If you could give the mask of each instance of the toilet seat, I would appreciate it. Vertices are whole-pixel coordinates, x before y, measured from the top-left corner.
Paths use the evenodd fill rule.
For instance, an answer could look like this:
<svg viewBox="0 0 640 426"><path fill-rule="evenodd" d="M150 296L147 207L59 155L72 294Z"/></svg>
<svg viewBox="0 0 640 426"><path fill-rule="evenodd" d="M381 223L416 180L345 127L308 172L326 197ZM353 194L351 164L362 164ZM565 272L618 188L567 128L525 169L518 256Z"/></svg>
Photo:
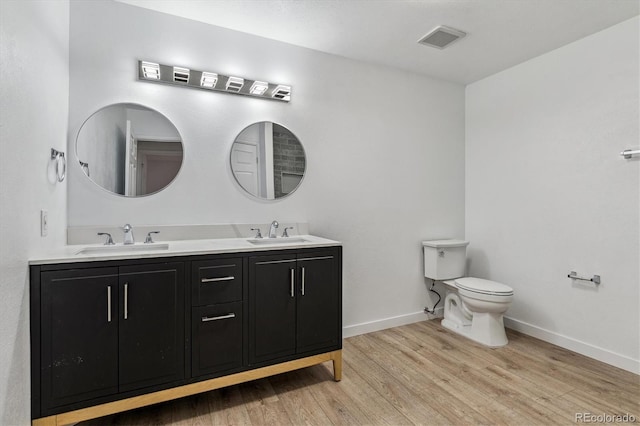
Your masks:
<svg viewBox="0 0 640 426"><path fill-rule="evenodd" d="M504 284L489 280L471 277L466 277L464 278L460 278L455 280L456 287L462 290L480 295L495 296L513 296L513 289L510 287Z"/></svg>

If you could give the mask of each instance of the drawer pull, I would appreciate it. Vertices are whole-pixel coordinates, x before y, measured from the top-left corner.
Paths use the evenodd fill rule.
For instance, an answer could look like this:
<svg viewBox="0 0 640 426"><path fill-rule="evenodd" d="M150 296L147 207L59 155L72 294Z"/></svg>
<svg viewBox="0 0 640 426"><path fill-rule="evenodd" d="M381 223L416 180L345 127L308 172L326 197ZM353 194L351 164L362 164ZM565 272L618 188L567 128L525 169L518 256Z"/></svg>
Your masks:
<svg viewBox="0 0 640 426"><path fill-rule="evenodd" d="M301 274L302 274L301 281L301 295L304 296L305 294L305 269L304 267L300 268L302 269Z"/></svg>
<svg viewBox="0 0 640 426"><path fill-rule="evenodd" d="M225 276L227 277L211 278L202 278L201 281L203 283L215 282L228 281L234 280L236 278L233 276Z"/></svg>
<svg viewBox="0 0 640 426"><path fill-rule="evenodd" d="M235 313L228 313L230 314L214 317L202 317L202 322L206 322L213 321L222 320L226 319L235 318Z"/></svg>

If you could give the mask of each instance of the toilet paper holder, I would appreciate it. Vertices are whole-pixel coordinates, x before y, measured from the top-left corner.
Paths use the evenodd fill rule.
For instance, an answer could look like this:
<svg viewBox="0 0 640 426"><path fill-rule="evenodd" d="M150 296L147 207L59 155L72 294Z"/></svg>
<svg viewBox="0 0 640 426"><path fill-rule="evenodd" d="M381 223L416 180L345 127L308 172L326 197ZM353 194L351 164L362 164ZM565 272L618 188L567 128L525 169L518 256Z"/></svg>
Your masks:
<svg viewBox="0 0 640 426"><path fill-rule="evenodd" d="M573 271L569 271L571 272L566 276L569 278L576 280L588 281L592 282L597 285L600 285L601 281L601 279L600 275L595 275L591 278L582 277L577 275L577 272Z"/></svg>

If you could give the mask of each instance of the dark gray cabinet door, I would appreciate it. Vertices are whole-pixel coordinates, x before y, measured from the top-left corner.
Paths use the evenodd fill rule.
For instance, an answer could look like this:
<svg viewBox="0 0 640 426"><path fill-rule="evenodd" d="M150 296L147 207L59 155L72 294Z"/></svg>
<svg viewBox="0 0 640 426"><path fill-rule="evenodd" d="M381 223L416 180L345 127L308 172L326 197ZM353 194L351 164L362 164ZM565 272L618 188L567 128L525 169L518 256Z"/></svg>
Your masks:
<svg viewBox="0 0 640 426"><path fill-rule="evenodd" d="M295 295L296 267L296 260L295 255L258 256L249 258L249 363L254 364L294 354L296 345L296 299Z"/></svg>
<svg viewBox="0 0 640 426"><path fill-rule="evenodd" d="M118 391L118 334L117 311L118 289L118 268L113 267L43 272L41 276L42 283L41 302L41 357L42 403L45 410L53 407L113 394Z"/></svg>
<svg viewBox="0 0 640 426"><path fill-rule="evenodd" d="M184 376L184 264L179 262L130 266L120 266L119 271L119 346L119 392L181 380Z"/></svg>
<svg viewBox="0 0 640 426"><path fill-rule="evenodd" d="M318 252L310 256L301 256L297 263L299 281L297 299L297 353L300 353L337 345L341 336L340 325L340 294L341 288L339 278L337 274L337 260L332 252Z"/></svg>

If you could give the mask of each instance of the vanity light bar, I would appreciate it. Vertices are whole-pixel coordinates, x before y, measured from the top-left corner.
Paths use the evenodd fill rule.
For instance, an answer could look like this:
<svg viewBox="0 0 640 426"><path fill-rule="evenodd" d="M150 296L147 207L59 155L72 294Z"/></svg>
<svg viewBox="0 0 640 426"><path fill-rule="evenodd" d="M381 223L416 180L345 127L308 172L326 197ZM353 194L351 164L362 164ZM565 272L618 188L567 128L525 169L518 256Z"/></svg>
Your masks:
<svg viewBox="0 0 640 426"><path fill-rule="evenodd" d="M291 86L268 82L260 80L245 79L241 77L224 75L206 71L202 71L170 65L165 65L153 62L138 60L138 80L207 90L244 95L258 98L290 102Z"/></svg>

